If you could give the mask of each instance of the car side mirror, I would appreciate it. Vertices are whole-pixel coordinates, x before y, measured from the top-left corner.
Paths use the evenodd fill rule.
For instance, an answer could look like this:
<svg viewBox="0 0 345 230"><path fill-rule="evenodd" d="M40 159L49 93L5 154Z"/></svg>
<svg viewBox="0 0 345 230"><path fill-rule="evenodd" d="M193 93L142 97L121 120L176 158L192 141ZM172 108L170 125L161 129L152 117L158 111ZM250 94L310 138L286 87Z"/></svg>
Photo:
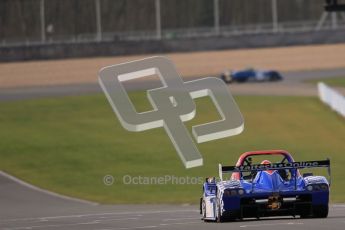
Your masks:
<svg viewBox="0 0 345 230"><path fill-rule="evenodd" d="M205 177L205 182L208 183L215 183L216 182L215 177L207 177L206 179Z"/></svg>

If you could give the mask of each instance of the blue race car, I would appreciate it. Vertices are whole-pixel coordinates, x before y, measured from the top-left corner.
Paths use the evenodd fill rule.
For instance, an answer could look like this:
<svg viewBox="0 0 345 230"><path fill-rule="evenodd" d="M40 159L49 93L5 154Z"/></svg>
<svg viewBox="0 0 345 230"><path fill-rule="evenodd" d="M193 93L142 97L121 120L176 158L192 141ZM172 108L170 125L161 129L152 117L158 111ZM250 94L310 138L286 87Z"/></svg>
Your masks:
<svg viewBox="0 0 345 230"><path fill-rule="evenodd" d="M283 79L280 73L276 71L272 70L262 70L248 69L244 69L246 70L234 71L226 71L221 75L221 79L227 83L238 82L243 83L241 82L254 81L262 82L265 81L278 81Z"/></svg>
<svg viewBox="0 0 345 230"><path fill-rule="evenodd" d="M227 220L231 220L254 217L258 218L269 216L299 216L302 218L312 217L319 218L326 218L328 215L329 191L330 183L324 176L315 176L311 173L300 174L301 169L320 167L326 167L330 176L330 160L314 161L295 162L290 154L283 150L269 150L267 151L259 151L247 152L241 155L237 162L236 166L225 166L219 165L219 175L220 179L217 183L215 178L206 178L206 182L203 185L203 194L200 200L200 212L204 221L213 221L222 222ZM276 163L272 163L266 158L272 158ZM229 178L223 180L223 175L227 174ZM260 164L255 164L259 160Z"/></svg>

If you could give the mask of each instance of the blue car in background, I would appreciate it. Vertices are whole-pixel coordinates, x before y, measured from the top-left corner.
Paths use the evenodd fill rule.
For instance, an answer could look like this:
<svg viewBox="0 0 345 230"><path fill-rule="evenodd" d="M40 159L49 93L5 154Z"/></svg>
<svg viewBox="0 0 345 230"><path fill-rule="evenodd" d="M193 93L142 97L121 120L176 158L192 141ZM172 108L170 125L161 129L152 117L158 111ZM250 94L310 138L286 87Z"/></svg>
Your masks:
<svg viewBox="0 0 345 230"><path fill-rule="evenodd" d="M202 196L200 200L200 212L204 221L215 221L220 222L245 218L257 218L271 216L299 216L302 218L326 218L328 215L329 193L330 183L324 176L316 176L309 172L302 175L299 170L320 167L328 168L329 178L330 176L330 160L296 162L288 152L283 150L266 150L259 151L246 152L240 156L235 166L223 166L219 164L219 181L213 178L207 178L202 188Z"/></svg>
<svg viewBox="0 0 345 230"><path fill-rule="evenodd" d="M227 83L238 82L256 81L260 82L269 81L279 81L283 79L283 78L279 72L272 70L262 70L248 69L244 69L246 70L234 71L224 71L221 76L221 79Z"/></svg>

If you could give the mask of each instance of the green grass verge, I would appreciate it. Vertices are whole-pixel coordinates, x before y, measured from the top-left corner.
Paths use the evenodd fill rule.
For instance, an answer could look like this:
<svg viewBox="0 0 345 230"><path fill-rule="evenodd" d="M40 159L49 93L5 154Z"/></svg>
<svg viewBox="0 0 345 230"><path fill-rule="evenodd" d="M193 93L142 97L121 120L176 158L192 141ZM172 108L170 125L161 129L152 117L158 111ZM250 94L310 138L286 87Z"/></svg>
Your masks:
<svg viewBox="0 0 345 230"><path fill-rule="evenodd" d="M309 97L269 97L241 96L235 97L245 118L245 131L240 135L197 145L204 157L204 166L185 170L163 128L138 133L128 132L122 128L103 95L33 100L0 103L0 169L40 187L67 195L104 203L196 203L201 193L201 185L175 185L176 181L163 185L127 185L123 183L123 176L162 177L168 176L183 177L194 177L217 176L217 163L233 165L241 153L250 150L273 149L285 149L293 153L296 160L316 160L331 157L333 172L332 202L345 202L345 182L344 178L345 154L345 120L319 102L317 98ZM195 119L187 123L188 127L218 118L210 99L197 99L197 114ZM143 93L138 92L131 95L140 112L149 107ZM116 179L112 186L103 185L103 177L108 174Z"/></svg>
<svg viewBox="0 0 345 230"><path fill-rule="evenodd" d="M321 81L328 85L333 86L345 87L345 77L335 77L331 78L324 78L309 80L307 80L307 82L312 83L316 83Z"/></svg>

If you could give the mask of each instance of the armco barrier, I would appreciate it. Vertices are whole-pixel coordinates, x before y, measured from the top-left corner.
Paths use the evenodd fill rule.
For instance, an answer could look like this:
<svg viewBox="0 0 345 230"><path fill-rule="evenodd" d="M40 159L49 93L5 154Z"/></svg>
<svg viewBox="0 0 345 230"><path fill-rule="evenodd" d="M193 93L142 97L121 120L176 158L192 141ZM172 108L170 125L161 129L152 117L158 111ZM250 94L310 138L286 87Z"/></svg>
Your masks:
<svg viewBox="0 0 345 230"><path fill-rule="evenodd" d="M115 56L139 54L151 54L175 52L187 52L230 49L251 48L287 46L300 45L345 43L345 29L341 30L329 30L302 32L280 33L254 34L247 34L227 36L202 37L194 38L169 39L137 41L134 40L130 41L119 40L95 42L45 43L47 44L33 44L14 46L0 46L0 62L31 60L41 60L84 57L107 56Z"/></svg>
<svg viewBox="0 0 345 230"><path fill-rule="evenodd" d="M345 96L344 96L335 90L328 86L324 83L323 82L319 82L318 85L318 91L320 100L331 107L332 109L340 114L344 117L345 117Z"/></svg>

